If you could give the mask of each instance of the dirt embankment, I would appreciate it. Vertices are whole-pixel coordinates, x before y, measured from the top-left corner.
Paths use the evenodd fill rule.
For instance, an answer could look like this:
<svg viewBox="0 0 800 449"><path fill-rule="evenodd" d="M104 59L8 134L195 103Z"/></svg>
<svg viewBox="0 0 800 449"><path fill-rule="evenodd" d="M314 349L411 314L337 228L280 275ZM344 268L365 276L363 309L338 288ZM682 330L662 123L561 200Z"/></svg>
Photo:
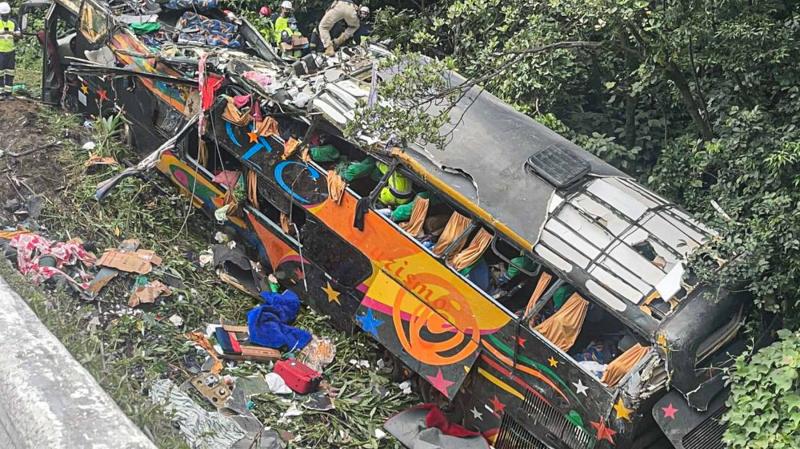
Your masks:
<svg viewBox="0 0 800 449"><path fill-rule="evenodd" d="M44 108L36 102L24 99L0 102L0 183L0 221L9 227L25 220L29 198L34 195L45 195L50 201L57 200L58 195L65 187L67 182L64 155L61 151L65 145L79 146L88 137L86 132L79 128L66 132L54 133L64 121L74 119L59 111Z"/></svg>

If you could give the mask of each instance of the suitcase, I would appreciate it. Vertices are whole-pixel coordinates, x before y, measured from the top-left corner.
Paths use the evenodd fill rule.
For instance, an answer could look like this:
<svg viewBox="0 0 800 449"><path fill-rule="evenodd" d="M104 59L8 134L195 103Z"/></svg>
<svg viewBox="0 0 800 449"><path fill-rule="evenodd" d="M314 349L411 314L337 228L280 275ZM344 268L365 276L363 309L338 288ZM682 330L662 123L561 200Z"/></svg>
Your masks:
<svg viewBox="0 0 800 449"><path fill-rule="evenodd" d="M312 369L301 362L293 359L278 361L275 365L274 372L282 377L289 388L295 392L301 394L307 394L317 389L322 378L320 373Z"/></svg>

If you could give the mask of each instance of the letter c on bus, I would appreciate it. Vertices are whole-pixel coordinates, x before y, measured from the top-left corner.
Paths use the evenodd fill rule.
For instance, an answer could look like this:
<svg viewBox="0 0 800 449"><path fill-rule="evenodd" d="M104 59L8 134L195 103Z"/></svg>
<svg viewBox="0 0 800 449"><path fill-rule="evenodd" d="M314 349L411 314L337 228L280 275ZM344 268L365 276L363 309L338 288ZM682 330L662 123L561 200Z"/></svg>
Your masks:
<svg viewBox="0 0 800 449"><path fill-rule="evenodd" d="M293 191L283 178L283 171L287 166L292 164L301 166L308 172L312 180L316 181L320 178L320 173L315 168L297 161L283 161L276 165L274 169L274 177L279 186L298 201L304 204L308 204L311 202Z"/></svg>

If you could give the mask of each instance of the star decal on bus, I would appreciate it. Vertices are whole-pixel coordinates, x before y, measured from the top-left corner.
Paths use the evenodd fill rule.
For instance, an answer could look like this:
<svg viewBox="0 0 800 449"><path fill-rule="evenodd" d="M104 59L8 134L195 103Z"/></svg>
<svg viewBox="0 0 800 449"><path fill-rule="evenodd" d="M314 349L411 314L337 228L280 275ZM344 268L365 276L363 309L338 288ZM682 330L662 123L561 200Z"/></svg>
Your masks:
<svg viewBox="0 0 800 449"><path fill-rule="evenodd" d="M490 401L492 407L492 412L495 416L500 417L504 411L506 405L501 402L497 396L496 394Z"/></svg>
<svg viewBox="0 0 800 449"><path fill-rule="evenodd" d="M614 443L613 437L617 432L606 426L604 419L601 417L599 422L590 422L591 426L595 429L596 433L596 437L598 441L605 440L609 442L613 445Z"/></svg>
<svg viewBox="0 0 800 449"><path fill-rule="evenodd" d="M378 337L378 327L383 324L383 320L380 320L374 317L372 309L370 309L363 315L357 316L357 320L360 324L363 330L371 334L376 338Z"/></svg>
<svg viewBox="0 0 800 449"><path fill-rule="evenodd" d="M335 302L339 305L341 305L339 298L340 292L336 291L328 281L325 287L320 287L325 293L327 297L329 303Z"/></svg>
<svg viewBox="0 0 800 449"><path fill-rule="evenodd" d="M630 414L632 410L627 408L623 401L621 397L613 407L616 412L617 419L622 419L626 420L630 422Z"/></svg>
<svg viewBox="0 0 800 449"><path fill-rule="evenodd" d="M436 376L426 376L427 380L431 383L432 386L441 392L448 396L449 396L449 387L455 383L444 378L441 368L439 368Z"/></svg>
<svg viewBox="0 0 800 449"><path fill-rule="evenodd" d="M674 407L672 403L668 403L670 404L666 407L662 407L663 415L664 413L664 418L668 418L674 420L675 416L678 411L678 409Z"/></svg>
<svg viewBox="0 0 800 449"><path fill-rule="evenodd" d="M571 383L576 387L577 393L578 394L583 394L584 396L588 396L586 392L588 389L588 387L584 385L580 379L577 380L579 381Z"/></svg>

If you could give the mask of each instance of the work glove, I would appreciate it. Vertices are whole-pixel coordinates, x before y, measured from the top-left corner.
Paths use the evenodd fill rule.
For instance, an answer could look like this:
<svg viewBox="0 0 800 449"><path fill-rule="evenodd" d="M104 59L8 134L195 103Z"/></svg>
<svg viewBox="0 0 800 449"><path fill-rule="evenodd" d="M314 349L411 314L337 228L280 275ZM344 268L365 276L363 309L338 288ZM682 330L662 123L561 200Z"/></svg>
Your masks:
<svg viewBox="0 0 800 449"><path fill-rule="evenodd" d="M325 55L329 57L331 57L335 56L335 51L333 45L329 45L329 46L325 48Z"/></svg>
<svg viewBox="0 0 800 449"><path fill-rule="evenodd" d="M343 38L343 36L339 36L333 40L333 43L336 48L340 47L348 40L345 38Z"/></svg>

